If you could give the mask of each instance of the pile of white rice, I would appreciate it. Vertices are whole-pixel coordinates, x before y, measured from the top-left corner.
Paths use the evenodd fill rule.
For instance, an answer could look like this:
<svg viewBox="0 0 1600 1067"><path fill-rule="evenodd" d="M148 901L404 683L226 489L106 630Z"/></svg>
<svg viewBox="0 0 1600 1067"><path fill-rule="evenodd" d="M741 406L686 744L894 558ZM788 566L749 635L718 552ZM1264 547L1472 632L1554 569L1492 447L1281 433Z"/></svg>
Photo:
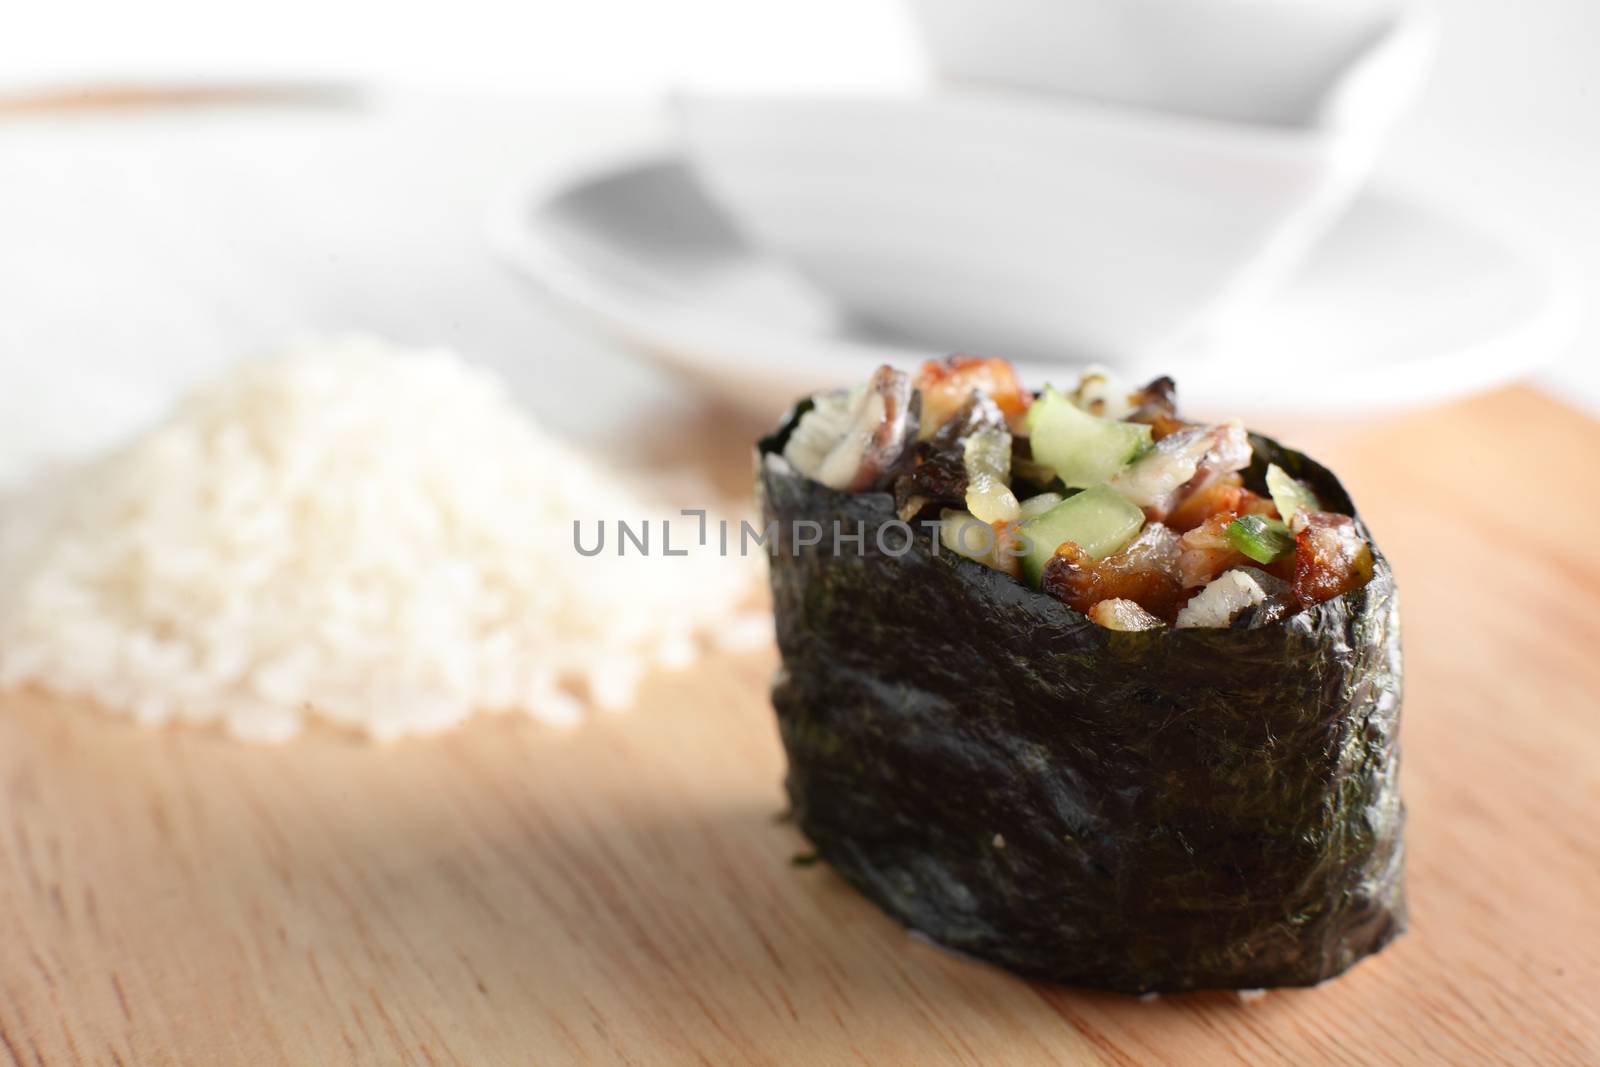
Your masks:
<svg viewBox="0 0 1600 1067"><path fill-rule="evenodd" d="M132 714L145 723L221 721L233 735L255 740L287 739L311 713L382 739L444 730L479 710L521 710L558 725L581 719L586 703L625 707L647 668L693 660L699 636L752 631L738 607L757 568L703 549L682 557L616 555L614 522L676 514L644 499L516 411L493 378L446 353L403 353L369 340L306 347L240 367L224 380L185 399L168 421L100 462L55 477L0 509L0 686L37 686ZM588 559L573 548L574 519L592 547L599 518L609 526L606 552ZM676 544L692 543L697 519L672 525Z"/></svg>

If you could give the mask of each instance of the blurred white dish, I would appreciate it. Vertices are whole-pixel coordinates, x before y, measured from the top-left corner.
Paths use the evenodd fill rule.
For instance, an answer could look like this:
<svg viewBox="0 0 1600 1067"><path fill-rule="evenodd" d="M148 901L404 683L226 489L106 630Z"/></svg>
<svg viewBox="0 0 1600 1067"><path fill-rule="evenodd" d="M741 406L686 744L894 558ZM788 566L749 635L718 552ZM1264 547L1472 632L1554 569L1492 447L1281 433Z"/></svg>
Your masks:
<svg viewBox="0 0 1600 1067"><path fill-rule="evenodd" d="M913 0L935 70L952 79L1046 91L1079 98L1241 122L1295 126L1356 127L1386 124L1408 103L1427 68L1434 38L1434 14L1417 3L1397 0Z"/></svg>
<svg viewBox="0 0 1600 1067"><path fill-rule="evenodd" d="M1465 219L1392 190L1368 191L1290 285L1222 343L1127 368L1128 377L1174 372L1188 409L1209 414L1367 414L1442 401L1516 379L1562 352L1576 328L1578 303L1569 274ZM490 239L508 265L537 284L557 305L580 314L632 348L740 408L776 416L791 400L818 387L858 382L881 361L907 366L963 348L963 343L933 327L914 336L889 336L860 324L820 291L748 245L676 158L652 157L605 164L565 182L542 181L499 204L490 219ZM1069 367L1020 361L1025 381L1064 380ZM1003 347L980 341L964 346L977 353L1011 355Z"/></svg>
<svg viewBox="0 0 1600 1067"><path fill-rule="evenodd" d="M907 97L688 96L677 108L691 162L713 195L757 246L776 254L863 315L897 329L930 329L968 345L986 344L1025 356L1125 362L1218 328L1279 283L1347 203L1370 169L1377 139L1372 130L1294 130L1229 124L1010 91L966 90Z"/></svg>

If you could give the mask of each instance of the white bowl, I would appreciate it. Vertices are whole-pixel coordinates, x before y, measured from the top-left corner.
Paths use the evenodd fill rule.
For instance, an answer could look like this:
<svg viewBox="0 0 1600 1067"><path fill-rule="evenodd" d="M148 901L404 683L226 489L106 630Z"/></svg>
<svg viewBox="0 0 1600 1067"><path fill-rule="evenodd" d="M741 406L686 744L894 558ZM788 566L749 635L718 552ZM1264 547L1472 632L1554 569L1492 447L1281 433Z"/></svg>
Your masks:
<svg viewBox="0 0 1600 1067"><path fill-rule="evenodd" d="M937 73L958 80L1040 90L1082 98L1236 121L1297 126L1362 125L1385 120L1410 96L1426 67L1435 31L1431 10L1403 0L914 0L913 7Z"/></svg>
<svg viewBox="0 0 1600 1067"><path fill-rule="evenodd" d="M1123 360L1189 341L1250 305L1280 280L1342 209L1370 170L1379 129L1298 130L1231 124L1003 90L966 89L902 98L688 96L677 102L680 124L697 176L754 243L784 259L862 316L942 348L1003 352L1019 358Z"/></svg>
<svg viewBox="0 0 1600 1067"><path fill-rule="evenodd" d="M1383 184L1367 188L1294 278L1236 333L1213 347L1122 369L1127 380L1138 381L1178 368L1182 407L1201 417L1243 416L1250 425L1349 426L1350 421L1451 399L1506 384L1571 351L1583 303L1572 267L1430 197ZM740 239L676 157L606 151L573 161L572 170L542 171L496 206L489 219L490 239L504 263L535 284L549 303L730 406L771 419L796 397L823 387L860 383L882 362L913 370L923 361L948 354L944 347L891 345L840 316L834 302ZM1018 372L1031 384L1075 378L1076 367L1021 363Z"/></svg>

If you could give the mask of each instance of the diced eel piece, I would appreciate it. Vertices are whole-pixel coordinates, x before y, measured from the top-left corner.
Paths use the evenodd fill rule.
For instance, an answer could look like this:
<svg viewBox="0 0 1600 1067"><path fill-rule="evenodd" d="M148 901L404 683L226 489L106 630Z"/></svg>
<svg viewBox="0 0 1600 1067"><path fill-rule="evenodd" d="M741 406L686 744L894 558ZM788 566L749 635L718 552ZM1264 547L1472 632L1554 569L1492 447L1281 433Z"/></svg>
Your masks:
<svg viewBox="0 0 1600 1067"><path fill-rule="evenodd" d="M1030 405L1032 397L1022 386L1013 367L1007 360L956 355L941 361L930 361L923 365L915 384L923 399L921 438L928 439L952 416L962 409L973 392L977 391L991 398L1008 420L1020 418Z"/></svg>
<svg viewBox="0 0 1600 1067"><path fill-rule="evenodd" d="M1293 576L1293 594L1303 604L1319 603L1365 585L1372 577L1374 562L1371 548L1359 533L1354 520L1348 516L1326 512L1302 512L1295 517L1300 529L1296 536Z"/></svg>
<svg viewBox="0 0 1600 1067"><path fill-rule="evenodd" d="M1102 601L1113 599L1134 601L1155 615L1170 618L1177 609L1184 592L1179 576L1180 551L1177 535L1159 523L1147 525L1125 549L1101 560L1094 560L1073 542L1062 544L1044 568L1041 589L1077 610L1086 612Z"/></svg>
<svg viewBox="0 0 1600 1067"><path fill-rule="evenodd" d="M830 488L854 492L876 488L893 470L917 432L918 418L910 377L885 365L877 370L864 390L820 394L800 421L785 448L784 456L797 470Z"/></svg>
<svg viewBox="0 0 1600 1067"><path fill-rule="evenodd" d="M1183 499L1205 489L1223 476L1243 469L1249 465L1252 453L1248 435L1240 422L1231 421L1214 426L1190 428L1176 432L1158 441L1152 449L1116 477L1111 484L1128 499L1145 510L1150 519L1163 522Z"/></svg>
<svg viewBox="0 0 1600 1067"><path fill-rule="evenodd" d="M1087 613L1090 619L1106 629L1127 632L1136 632L1163 628L1167 624L1133 601L1124 599L1108 599L1095 604Z"/></svg>

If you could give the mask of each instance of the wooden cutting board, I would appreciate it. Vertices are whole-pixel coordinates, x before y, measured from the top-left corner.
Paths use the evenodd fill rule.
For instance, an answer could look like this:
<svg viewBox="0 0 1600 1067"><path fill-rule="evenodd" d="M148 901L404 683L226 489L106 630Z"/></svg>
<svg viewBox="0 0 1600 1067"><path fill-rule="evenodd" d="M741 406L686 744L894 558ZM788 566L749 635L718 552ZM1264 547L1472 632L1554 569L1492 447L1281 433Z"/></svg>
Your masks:
<svg viewBox="0 0 1600 1067"><path fill-rule="evenodd" d="M1600 561L1600 426L1528 391L1510 391L1419 417L1342 433L1321 454L1341 471L1395 564L1404 594L1408 679L1404 739L1413 931L1388 951L1325 987L1249 999L1215 993L1146 1000L1030 984L915 941L823 868L791 865L805 843L780 819L782 756L765 696L773 655L714 658L690 674L655 679L634 711L559 734L525 721L485 720L441 741L378 748L322 732L285 748L249 748L205 732L147 732L89 710L30 695L0 701L0 1065L750 1063L1600 1063Z"/></svg>

